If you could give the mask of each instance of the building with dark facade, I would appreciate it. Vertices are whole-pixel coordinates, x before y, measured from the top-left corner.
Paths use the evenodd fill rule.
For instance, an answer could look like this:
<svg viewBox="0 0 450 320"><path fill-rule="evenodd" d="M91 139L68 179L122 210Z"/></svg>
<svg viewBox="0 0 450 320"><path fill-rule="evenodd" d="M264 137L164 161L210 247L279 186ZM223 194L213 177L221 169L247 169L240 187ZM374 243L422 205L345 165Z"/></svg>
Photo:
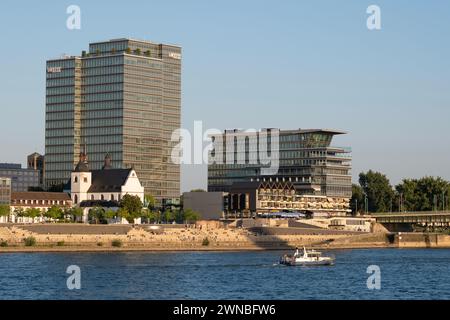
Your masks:
<svg viewBox="0 0 450 320"><path fill-rule="evenodd" d="M90 157L90 166L92 170L102 169L104 155L108 153L115 159L114 167L119 169L134 168L139 176L147 194L151 194L157 199L180 197L180 166L171 162L171 152L176 143L171 141L172 132L180 127L181 101L181 47L129 39L114 39L109 41L90 43L88 52L83 51L81 56L70 56L47 61L45 183L46 187L63 184L70 178L71 173L78 161L78 157L84 144Z"/></svg>
<svg viewBox="0 0 450 320"><path fill-rule="evenodd" d="M0 177L0 205L10 205L11 199L11 179L9 178Z"/></svg>
<svg viewBox="0 0 450 320"><path fill-rule="evenodd" d="M318 204L324 201L335 203L339 210L329 210L330 214L343 214L349 210L349 201L352 193L351 180L351 148L337 147L331 145L333 137L345 133L340 131L323 129L310 129L286 130L268 129L267 150L270 150L270 145L278 145L278 153L276 158L278 162L278 170L269 175L262 173L263 164L257 161L261 156L261 132L250 133L238 130L228 130L219 136L212 136L213 144L212 156L218 152L222 152L223 163L210 163L208 167L208 191L221 191L239 194L240 184L254 182L253 192L259 190L261 182L276 183L283 183L283 187L273 189L287 190L296 196L292 199L299 202L292 210L298 210L307 211L317 206L316 213L328 213ZM290 209L285 206L264 206L257 209L272 210ZM303 207L299 203L308 200L310 203ZM253 207L247 209L252 210L258 207L255 200ZM252 186L244 186L247 191ZM231 156L233 161L226 161ZM251 145L251 141L258 142ZM237 204L232 208L237 209ZM299 197L304 197L301 201Z"/></svg>
<svg viewBox="0 0 450 320"><path fill-rule="evenodd" d="M40 187L44 187L43 178L44 180L45 163L44 156L40 154L35 152L27 157L27 168L39 171L39 181Z"/></svg>
<svg viewBox="0 0 450 320"><path fill-rule="evenodd" d="M39 188L39 171L32 169L24 169L21 164L0 163L0 177L9 178L11 181L11 190L14 192L25 192L29 190L29 188Z"/></svg>

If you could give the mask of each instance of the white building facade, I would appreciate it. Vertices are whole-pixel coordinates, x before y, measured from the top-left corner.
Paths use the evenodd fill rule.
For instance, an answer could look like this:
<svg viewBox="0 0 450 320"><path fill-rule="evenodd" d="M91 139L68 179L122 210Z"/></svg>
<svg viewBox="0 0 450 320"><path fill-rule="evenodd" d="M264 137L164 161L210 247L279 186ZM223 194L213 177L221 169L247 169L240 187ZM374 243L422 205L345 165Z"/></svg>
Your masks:
<svg viewBox="0 0 450 320"><path fill-rule="evenodd" d="M99 206L114 210L118 210L120 201L125 195L138 196L143 203L144 201L144 188L141 184L135 170L133 169L116 169L111 167L111 159L108 154L105 158L105 164L101 170L89 170L86 153L80 153L80 160L74 171L71 173L70 188L70 192L73 205L82 207L84 211L83 221L87 223L89 209Z"/></svg>

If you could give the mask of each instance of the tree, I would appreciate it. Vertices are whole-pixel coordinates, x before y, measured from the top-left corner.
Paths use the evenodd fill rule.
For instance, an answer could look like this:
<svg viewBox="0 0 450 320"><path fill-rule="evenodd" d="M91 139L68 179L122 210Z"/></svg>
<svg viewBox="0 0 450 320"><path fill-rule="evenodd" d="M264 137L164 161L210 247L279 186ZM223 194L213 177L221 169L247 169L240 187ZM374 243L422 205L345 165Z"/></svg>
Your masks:
<svg viewBox="0 0 450 320"><path fill-rule="evenodd" d="M170 210L165 210L163 215L164 219L165 222L168 223L169 223L169 222L174 220L174 215L172 211Z"/></svg>
<svg viewBox="0 0 450 320"><path fill-rule="evenodd" d="M3 216L9 216L9 215L11 211L10 206L6 205L0 205L0 217Z"/></svg>
<svg viewBox="0 0 450 320"><path fill-rule="evenodd" d="M364 209L364 192L362 188L358 185L356 184L352 184L352 194L351 203L350 203L352 212L355 216L358 212L362 212Z"/></svg>
<svg viewBox="0 0 450 320"><path fill-rule="evenodd" d="M117 216L121 218L125 218L127 221L132 223L134 219L132 218L131 217L127 209L125 208L119 208L117 212Z"/></svg>
<svg viewBox="0 0 450 320"><path fill-rule="evenodd" d="M123 196L119 204L120 208L126 209L130 215L131 217L136 218L140 216L143 206L143 205L139 197L140 196L134 196L127 194Z"/></svg>
<svg viewBox="0 0 450 320"><path fill-rule="evenodd" d="M141 55L141 50L142 49L138 48L134 50L134 53L137 55Z"/></svg>
<svg viewBox="0 0 450 320"><path fill-rule="evenodd" d="M33 218L33 219L37 217L41 216L42 213L41 210L40 210L36 208L27 208L24 213L25 218L26 217Z"/></svg>
<svg viewBox="0 0 450 320"><path fill-rule="evenodd" d="M439 177L424 177L420 179L404 179L401 183L396 186L397 196L396 203L405 211L422 211L441 210L446 208L448 200L450 188L450 183Z"/></svg>
<svg viewBox="0 0 450 320"><path fill-rule="evenodd" d="M151 211L155 209L156 205L156 200L152 195L148 194L149 195L145 195L145 206Z"/></svg>
<svg viewBox="0 0 450 320"><path fill-rule="evenodd" d="M207 192L203 189L193 189L189 192Z"/></svg>
<svg viewBox="0 0 450 320"><path fill-rule="evenodd" d="M198 212L194 211L191 209L185 209L183 212L183 220L187 222L194 222L200 219L200 215Z"/></svg>
<svg viewBox="0 0 450 320"><path fill-rule="evenodd" d="M46 213L44 215L45 217L57 220L64 218L64 211L58 206L52 206L52 207L48 209Z"/></svg>
<svg viewBox="0 0 450 320"><path fill-rule="evenodd" d="M18 217L23 217L25 213L24 212L23 208L15 208L14 210L14 214Z"/></svg>
<svg viewBox="0 0 450 320"><path fill-rule="evenodd" d="M89 210L88 217L89 221L94 221L95 223L96 224L100 224L98 223L105 224L106 222L105 211L102 207L98 206L97 206L95 207L94 207Z"/></svg>
<svg viewBox="0 0 450 320"><path fill-rule="evenodd" d="M364 192L367 196L368 204L368 212L386 212L390 211L393 202L394 196L394 192L392 187L386 175L370 170L366 173L360 173L359 178L359 182Z"/></svg>
<svg viewBox="0 0 450 320"><path fill-rule="evenodd" d="M144 52L145 56L150 57L151 55L151 51L149 50L147 50Z"/></svg>
<svg viewBox="0 0 450 320"><path fill-rule="evenodd" d="M105 214L105 218L110 219L114 219L112 218L116 217L116 212L111 209L107 209L109 210L106 210Z"/></svg>
<svg viewBox="0 0 450 320"><path fill-rule="evenodd" d="M125 52L128 54L132 53L131 52L131 50L128 46L128 48L126 48Z"/></svg>
<svg viewBox="0 0 450 320"><path fill-rule="evenodd" d="M72 216L74 221L76 221L78 217L79 218L83 217L83 213L84 215L83 209L82 209L78 207L74 207L70 209L69 209L67 213Z"/></svg>

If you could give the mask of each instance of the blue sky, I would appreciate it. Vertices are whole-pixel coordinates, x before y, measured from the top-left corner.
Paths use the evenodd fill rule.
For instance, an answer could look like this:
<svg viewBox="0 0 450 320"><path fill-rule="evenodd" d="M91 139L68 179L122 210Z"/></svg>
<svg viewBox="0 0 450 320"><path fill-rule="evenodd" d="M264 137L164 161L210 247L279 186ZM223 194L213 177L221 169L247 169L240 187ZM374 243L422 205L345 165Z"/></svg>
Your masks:
<svg viewBox="0 0 450 320"><path fill-rule="evenodd" d="M353 176L364 170L372 169L385 172L394 184L406 177L438 175L450 180L450 43L450 3L445 1L362 1L141 1L3 1L0 16L0 67L1 109L0 162L25 162L26 155L34 151L44 152L45 84L45 60L65 54L77 55L88 48L88 43L112 38L127 37L177 44L183 46L182 127L191 129L195 120L202 120L210 129L278 127L286 129L301 128L330 128L348 131L348 135L337 138L334 145L352 146L353 152ZM183 166L182 175L182 190L197 187L206 187L206 166ZM381 7L382 30L370 32L366 27L366 8L373 3ZM66 9L71 3L81 7L81 30L70 31L66 27Z"/></svg>

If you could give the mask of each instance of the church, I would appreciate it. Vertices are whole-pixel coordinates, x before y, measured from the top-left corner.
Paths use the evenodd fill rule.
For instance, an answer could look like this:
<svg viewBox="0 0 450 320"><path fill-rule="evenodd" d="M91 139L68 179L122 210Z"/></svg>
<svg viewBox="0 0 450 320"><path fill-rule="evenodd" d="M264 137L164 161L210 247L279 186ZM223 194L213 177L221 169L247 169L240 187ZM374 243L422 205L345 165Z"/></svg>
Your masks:
<svg viewBox="0 0 450 320"><path fill-rule="evenodd" d="M83 221L87 223L89 209L98 206L110 209L115 211L119 208L119 203L123 196L127 194L137 196L144 202L144 190L134 169L117 169L112 167L112 160L109 154L106 155L103 166L101 170L90 170L86 152L81 152L78 164L71 174L71 178L69 182L70 188L70 192L73 205L81 207L84 210Z"/></svg>

